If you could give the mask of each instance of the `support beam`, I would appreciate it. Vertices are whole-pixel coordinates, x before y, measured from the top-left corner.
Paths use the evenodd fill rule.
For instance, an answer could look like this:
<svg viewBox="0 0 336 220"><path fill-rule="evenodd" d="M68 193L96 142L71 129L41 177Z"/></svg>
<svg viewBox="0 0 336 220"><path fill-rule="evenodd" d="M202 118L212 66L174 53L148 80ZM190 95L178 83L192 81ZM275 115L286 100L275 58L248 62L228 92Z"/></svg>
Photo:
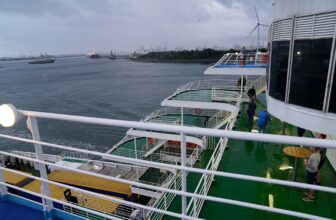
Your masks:
<svg viewBox="0 0 336 220"><path fill-rule="evenodd" d="M0 186L1 200L2 200L7 193L7 189L6 186L1 184ZM4 174L3 170L1 168L0 171L0 181L1 183L5 183Z"/></svg>
<svg viewBox="0 0 336 220"><path fill-rule="evenodd" d="M32 135L34 141L40 141L40 136L38 126L36 119L36 118L29 116L28 115L27 121L27 125L29 130L31 131ZM35 143L34 145L37 159L40 160L44 161L43 151L42 149L42 145L40 144ZM41 194L45 195L46 196L51 197L51 192L49 186L49 184L45 182L42 182L41 190ZM48 177L46 165L40 163L38 167L39 167L39 170L41 178L44 179L48 180ZM51 211L53 208L53 203L50 199L46 199L46 204L47 211Z"/></svg>
<svg viewBox="0 0 336 220"><path fill-rule="evenodd" d="M181 166L184 167L186 166L186 159L187 161L186 154L186 137L184 133L181 133ZM182 175L182 192L187 192L187 171L183 170L181 171ZM183 215L187 215L187 197L182 195L181 197L182 203L182 213Z"/></svg>

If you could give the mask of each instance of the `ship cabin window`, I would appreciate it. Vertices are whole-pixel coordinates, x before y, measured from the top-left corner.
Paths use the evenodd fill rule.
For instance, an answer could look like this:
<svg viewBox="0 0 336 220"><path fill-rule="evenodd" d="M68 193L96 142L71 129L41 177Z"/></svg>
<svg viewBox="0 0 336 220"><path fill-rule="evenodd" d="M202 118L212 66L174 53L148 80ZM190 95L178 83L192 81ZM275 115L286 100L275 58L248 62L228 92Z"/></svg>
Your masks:
<svg viewBox="0 0 336 220"><path fill-rule="evenodd" d="M295 40L294 45L291 79L290 86L289 103L318 110L322 110L325 93L331 49L332 43L332 39L316 39L312 40Z"/></svg>
<svg viewBox="0 0 336 220"><path fill-rule="evenodd" d="M336 75L336 71L335 69L334 75L332 87L330 99L329 106L329 112L336 113L336 77L335 73Z"/></svg>
<svg viewBox="0 0 336 220"><path fill-rule="evenodd" d="M276 99L283 101L285 100L286 87L287 73L288 66L289 46L290 45L289 41L274 41L273 43L272 41L271 63L269 92L270 96L271 96Z"/></svg>

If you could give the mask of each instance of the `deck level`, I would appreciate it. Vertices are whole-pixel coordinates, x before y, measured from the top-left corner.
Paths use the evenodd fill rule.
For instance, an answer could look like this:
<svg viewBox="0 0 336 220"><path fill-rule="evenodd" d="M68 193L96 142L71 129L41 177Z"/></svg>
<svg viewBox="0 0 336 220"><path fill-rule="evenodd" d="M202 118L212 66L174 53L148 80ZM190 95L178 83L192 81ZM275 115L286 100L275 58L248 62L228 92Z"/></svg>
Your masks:
<svg viewBox="0 0 336 220"><path fill-rule="evenodd" d="M248 181L237 180L228 178L216 177L210 189L209 195L219 197L232 199L254 203L269 206L273 204L274 207L304 212L330 218L336 218L336 195L322 192L317 192L317 198L315 202L304 202L302 199L304 190ZM283 165L288 166L292 166L295 159L285 155L282 151L283 145L275 144L235 140L229 140L228 145L218 169L220 171L251 175L263 177L269 176L271 178L286 180L291 180L292 173L292 169L283 170L279 169ZM297 219L297 218L246 208L210 202L205 202L201 212L200 217L206 219ZM329 163L326 163L321 170L321 181L322 185L327 186L336 187L336 173L330 168ZM236 122L236 130L247 131L246 104L243 104L239 119ZM281 134L283 129L283 124L277 119L273 118L266 130L267 133L277 134ZM188 191L193 192L200 176L192 174L188 176ZM306 182L306 176L305 169L301 159L297 175L296 181L301 182ZM180 213L181 203L180 197L177 196L169 209ZM296 135L296 128L287 124L285 131L287 135ZM264 108L260 103L257 110ZM173 219L170 216L163 219ZM308 132L307 136L311 135Z"/></svg>
<svg viewBox="0 0 336 220"><path fill-rule="evenodd" d="M48 175L49 180L58 182L75 186L82 188L87 189L105 194L113 195L123 197L130 197L131 193L130 185L93 176L91 176L75 172L57 170Z"/></svg>
<svg viewBox="0 0 336 220"><path fill-rule="evenodd" d="M80 205L94 210L100 211L104 213L112 213L118 208L119 204L103 199L93 196L85 194L81 194L75 191L71 191L73 196L77 197L78 198L82 196L83 200ZM66 201L65 197L64 196L64 191L67 189L63 187L50 184L49 186L53 198L60 200ZM40 193L41 187L41 182L36 180L29 184L24 187L24 189L31 191L31 192ZM117 197L113 197L115 198L122 199L118 197Z"/></svg>

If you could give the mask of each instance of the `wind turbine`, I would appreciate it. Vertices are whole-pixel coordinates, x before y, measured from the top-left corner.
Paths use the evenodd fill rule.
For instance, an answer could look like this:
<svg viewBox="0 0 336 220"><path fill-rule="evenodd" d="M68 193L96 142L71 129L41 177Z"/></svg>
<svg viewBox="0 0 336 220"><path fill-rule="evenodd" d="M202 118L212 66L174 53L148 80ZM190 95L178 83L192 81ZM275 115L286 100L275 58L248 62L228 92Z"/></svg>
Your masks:
<svg viewBox="0 0 336 220"><path fill-rule="evenodd" d="M257 20L257 24L256 25L252 30L247 37L249 37L257 28L257 53L259 50L259 40L260 30L260 26L264 27L268 27L269 26L261 23L260 24L259 16L256 8L255 3L253 4L256 15Z"/></svg>

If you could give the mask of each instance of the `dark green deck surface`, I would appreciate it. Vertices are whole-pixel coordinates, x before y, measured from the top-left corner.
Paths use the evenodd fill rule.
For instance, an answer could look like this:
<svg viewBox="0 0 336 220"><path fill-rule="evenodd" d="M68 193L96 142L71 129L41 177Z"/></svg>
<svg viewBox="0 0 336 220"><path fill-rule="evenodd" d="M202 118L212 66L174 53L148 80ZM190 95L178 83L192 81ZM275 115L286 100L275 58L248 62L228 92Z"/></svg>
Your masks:
<svg viewBox="0 0 336 220"><path fill-rule="evenodd" d="M302 199L304 190L295 188L253 182L220 177L216 177L216 181L213 184L208 195L231 199L269 206L269 197L273 197L274 207L303 212L330 218L336 218L336 195L327 193L319 192L316 193L317 199L313 202L304 202ZM278 144L262 143L248 141L230 140L228 143L229 148L225 152L218 170L263 177L268 175L272 178L284 180L290 180L292 175L292 170L279 170L280 166L285 165L293 166L294 159L285 155L282 151L283 146ZM297 219L299 218L276 214L231 205L209 202L205 202L199 218L210 219ZM321 171L321 181L322 185L336 187L336 174L330 167L330 163L326 163ZM267 133L277 134L281 134L283 129L282 123L273 117L266 130ZM236 122L236 130L247 131L247 126L246 105L244 105L239 118ZM306 182L306 175L302 160L299 160L299 166L296 181L301 182ZM192 192L197 184L199 176L192 174L188 178L188 191ZM181 212L181 205L180 198L177 196L169 210L177 212ZM287 125L285 131L287 135L296 135L296 128L292 126ZM258 103L258 110L261 110L262 106ZM168 216L163 219L173 219Z"/></svg>

